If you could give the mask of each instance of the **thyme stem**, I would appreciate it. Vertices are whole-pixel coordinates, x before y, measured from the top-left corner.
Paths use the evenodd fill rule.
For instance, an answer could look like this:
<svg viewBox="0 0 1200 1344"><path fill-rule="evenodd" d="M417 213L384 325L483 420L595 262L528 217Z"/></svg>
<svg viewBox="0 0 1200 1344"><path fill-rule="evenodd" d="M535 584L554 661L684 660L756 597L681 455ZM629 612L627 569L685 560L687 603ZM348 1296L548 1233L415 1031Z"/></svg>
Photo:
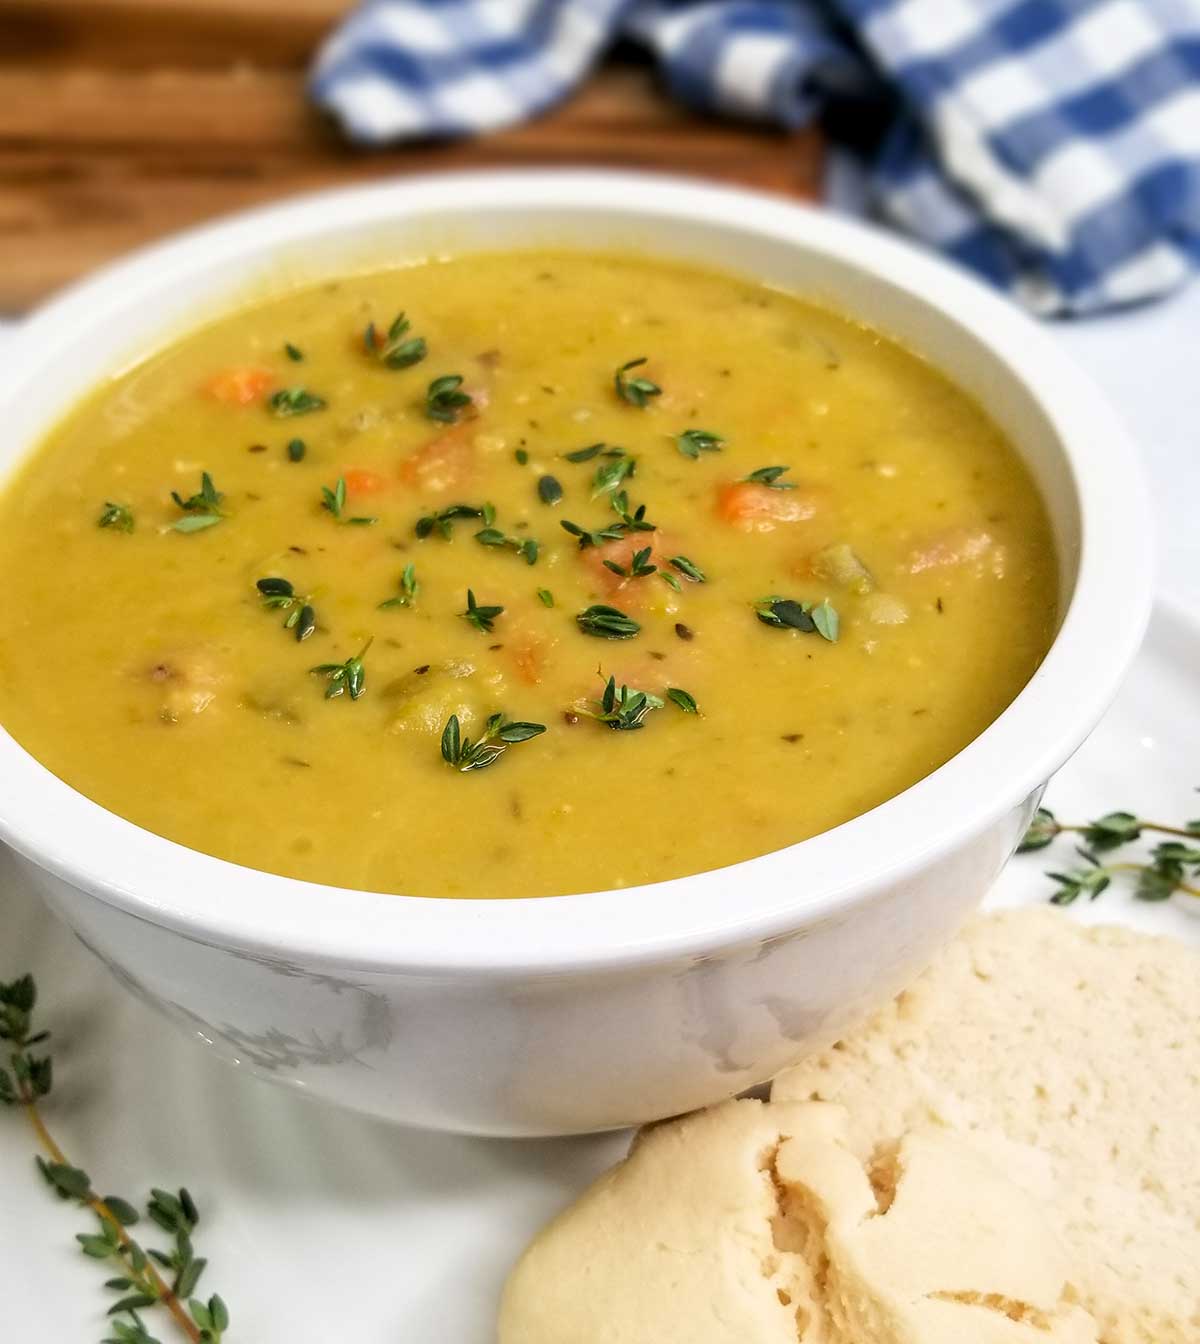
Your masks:
<svg viewBox="0 0 1200 1344"><path fill-rule="evenodd" d="M170 1313L180 1330L192 1344L203 1344L200 1331L188 1315L182 1303L148 1257L143 1254L144 1267L140 1272L153 1286L156 1298ZM74 1165L54 1138L45 1123L32 1090L26 1081L18 1077L17 1096L40 1145L51 1161L61 1166L70 1167ZM120 1221L101 1198L90 1190L79 1202L89 1208L113 1230L120 1244L125 1250L142 1252Z"/></svg>

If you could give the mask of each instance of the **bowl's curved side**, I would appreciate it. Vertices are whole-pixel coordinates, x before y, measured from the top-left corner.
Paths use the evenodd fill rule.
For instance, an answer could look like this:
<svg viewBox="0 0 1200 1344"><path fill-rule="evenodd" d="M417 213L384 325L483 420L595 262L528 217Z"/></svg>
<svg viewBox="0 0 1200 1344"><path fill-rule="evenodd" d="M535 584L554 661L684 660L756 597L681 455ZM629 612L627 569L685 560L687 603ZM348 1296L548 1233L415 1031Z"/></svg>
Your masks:
<svg viewBox="0 0 1200 1344"><path fill-rule="evenodd" d="M185 849L120 820L68 788L0 731L0 836L66 888L202 943L344 971L491 979L596 967L619 971L768 940L815 920L837 919L913 880L998 824L1075 750L1105 709L1136 650L1150 608L1149 511L1135 458L1101 396L1041 329L1001 299L934 259L867 228L748 193L634 175L594 173L498 173L450 176L308 198L203 229L134 257L62 296L30 321L0 384L10 423L0 469L13 463L83 388L202 310L256 286L312 277L352 261L368 264L421 251L543 242L583 246L629 246L723 266L860 311L937 363L978 397L1016 439L1045 491L1064 555L1065 615L1055 646L1029 684L998 720L950 762L907 791L863 816L801 844L727 869L626 891L534 901L452 902L344 891L258 873Z"/></svg>
<svg viewBox="0 0 1200 1344"><path fill-rule="evenodd" d="M789 928L767 939L739 940L714 953L666 957L661 961L499 979L385 971L331 973L317 962L247 953L201 941L130 914L28 864L29 876L85 943L133 993L228 1062L308 1095L407 1125L491 1136L522 1137L576 1133L643 1124L719 1101L760 1083L832 1040L914 979L979 902L1023 832L1034 798L854 908L823 916L796 915Z"/></svg>

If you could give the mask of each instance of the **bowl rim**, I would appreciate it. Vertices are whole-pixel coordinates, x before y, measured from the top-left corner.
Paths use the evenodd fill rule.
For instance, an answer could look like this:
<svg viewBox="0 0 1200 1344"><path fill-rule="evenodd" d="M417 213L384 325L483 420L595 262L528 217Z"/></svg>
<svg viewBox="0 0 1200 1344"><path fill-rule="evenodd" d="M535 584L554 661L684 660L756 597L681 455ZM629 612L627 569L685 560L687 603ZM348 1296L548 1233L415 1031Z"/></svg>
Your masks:
<svg viewBox="0 0 1200 1344"><path fill-rule="evenodd" d="M1061 627L1042 665L1002 714L948 762L892 799L828 831L781 850L708 872L630 888L553 897L497 899L422 898L349 890L260 872L189 849L125 821L56 778L0 728L0 838L39 867L106 904L204 943L261 956L392 973L511 976L630 965L747 946L841 912L917 874L1031 796L1077 748L1108 706L1141 642L1152 601L1151 527L1147 490L1132 446L1100 392L1043 328L1002 297L935 256L858 221L755 192L648 173L588 170L493 170L440 174L311 194L235 215L145 248L66 290L25 321L0 384L2 405L52 356L63 331L104 330L105 317L174 280L253 253L267 263L274 249L404 215L460 213L502 203L510 211L590 210L716 224L832 255L967 325L1033 396L1057 434L1070 470L1082 527L1077 579ZM1087 446L1087 470L1082 472L1078 446Z"/></svg>

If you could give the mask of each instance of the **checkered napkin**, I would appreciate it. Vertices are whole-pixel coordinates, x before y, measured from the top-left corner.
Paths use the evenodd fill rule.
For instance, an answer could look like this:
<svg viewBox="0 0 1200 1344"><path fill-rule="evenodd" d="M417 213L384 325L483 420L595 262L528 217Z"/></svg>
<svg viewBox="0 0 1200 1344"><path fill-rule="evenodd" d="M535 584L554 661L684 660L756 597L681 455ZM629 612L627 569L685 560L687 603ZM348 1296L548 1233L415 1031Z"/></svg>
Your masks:
<svg viewBox="0 0 1200 1344"><path fill-rule="evenodd" d="M635 40L654 52L671 93L697 108L796 128L822 116L837 136L850 134L866 157L872 199L882 216L964 263L1042 314L1080 314L1142 301L1174 288L1200 260L1200 0L366 0L324 46L312 75L312 96L339 119L352 139L366 143L483 132L530 118L570 92L616 36Z"/></svg>

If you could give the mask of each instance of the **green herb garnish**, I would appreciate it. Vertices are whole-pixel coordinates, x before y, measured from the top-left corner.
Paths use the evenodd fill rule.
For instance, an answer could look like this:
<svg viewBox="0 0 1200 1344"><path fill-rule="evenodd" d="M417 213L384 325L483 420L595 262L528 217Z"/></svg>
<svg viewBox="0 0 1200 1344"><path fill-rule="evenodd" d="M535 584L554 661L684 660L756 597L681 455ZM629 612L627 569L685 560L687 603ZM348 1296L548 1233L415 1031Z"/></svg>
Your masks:
<svg viewBox="0 0 1200 1344"><path fill-rule="evenodd" d="M368 323L364 333L364 344L366 351L390 369L404 369L419 362L427 355L427 344L423 337L406 337L411 325L404 312L400 312L388 328L386 334L381 336L373 322Z"/></svg>
<svg viewBox="0 0 1200 1344"><path fill-rule="evenodd" d="M495 527L487 527L474 534L476 540L481 544L488 547L512 549L525 560L528 565L536 564L539 554L539 542L532 538L520 538L507 535Z"/></svg>
<svg viewBox="0 0 1200 1344"><path fill-rule="evenodd" d="M581 550L591 546L599 546L608 541L620 540L625 534L625 528L619 522L594 531L588 531L571 521L560 519L560 526L577 540Z"/></svg>
<svg viewBox="0 0 1200 1344"><path fill-rule="evenodd" d="M528 452L523 448L517 448L514 453L514 457L518 465L522 466L527 465L529 458Z"/></svg>
<svg viewBox="0 0 1200 1344"><path fill-rule="evenodd" d="M348 693L351 700L356 700L362 696L365 690L365 673L363 660L373 641L370 637L358 653L350 657L343 663L324 663L309 669L310 674L327 677L328 683L324 695L325 699L332 699Z"/></svg>
<svg viewBox="0 0 1200 1344"><path fill-rule="evenodd" d="M284 350L289 360L293 362L302 362L304 359L304 354L297 346L290 342L285 342L284 346Z"/></svg>
<svg viewBox="0 0 1200 1344"><path fill-rule="evenodd" d="M641 627L639 623L618 609L602 604L596 604L589 607L575 617L579 630L592 636L610 639L625 639L633 637L640 633Z"/></svg>
<svg viewBox="0 0 1200 1344"><path fill-rule="evenodd" d="M593 480L592 498L614 491L627 479L632 478L636 472L636 459L620 448L604 454L612 460L602 464L597 468Z"/></svg>
<svg viewBox="0 0 1200 1344"><path fill-rule="evenodd" d="M299 438L294 438L288 442L286 449L286 454L289 461L293 463L297 463L303 460L306 454L307 449L305 441Z"/></svg>
<svg viewBox="0 0 1200 1344"><path fill-rule="evenodd" d="M97 521L97 526L129 534L134 531L135 524L134 515L131 507L125 504L105 500L104 508Z"/></svg>
<svg viewBox="0 0 1200 1344"><path fill-rule="evenodd" d="M725 440L722 436L702 429L687 429L676 437L676 446L681 454L696 461L705 452L720 452Z"/></svg>
<svg viewBox="0 0 1200 1344"><path fill-rule="evenodd" d="M344 477L339 477L333 488L321 486L321 507L330 513L337 522L349 525L371 525L377 522L377 518L368 516L345 516L344 512L347 491Z"/></svg>
<svg viewBox="0 0 1200 1344"><path fill-rule="evenodd" d="M457 374L446 374L431 381L427 389L425 411L429 418L442 423L456 423L460 410L470 405L472 400L469 394L462 391L463 377Z"/></svg>
<svg viewBox="0 0 1200 1344"><path fill-rule="evenodd" d="M435 531L444 539L450 539L452 535L452 525L457 519L480 518L489 528L494 521L495 511L491 504L485 503L481 508L464 504L454 504L437 512L420 518L415 525L415 535L422 539L429 537Z"/></svg>
<svg viewBox="0 0 1200 1344"><path fill-rule="evenodd" d="M664 701L658 696L623 685L618 689L614 678L610 676L607 680L601 700L590 702L596 709L581 709L582 713L614 730L631 731L642 728L646 717L653 710L664 708Z"/></svg>
<svg viewBox="0 0 1200 1344"><path fill-rule="evenodd" d="M553 595L550 590L540 587L537 591L537 597L544 607L549 608L553 608L555 604Z"/></svg>
<svg viewBox="0 0 1200 1344"><path fill-rule="evenodd" d="M621 449L608 449L602 441L562 455L564 459L573 463L583 463L591 460L602 453L611 456L617 456L625 451Z"/></svg>
<svg viewBox="0 0 1200 1344"><path fill-rule="evenodd" d="M620 519L620 526L626 531L638 532L643 531L652 531L656 530L656 525L645 518L646 506L641 504L631 514L627 494L624 490L615 493L611 499L611 507Z"/></svg>
<svg viewBox="0 0 1200 1344"><path fill-rule="evenodd" d="M680 688L669 688L666 693L669 700L685 713L689 714L698 715L699 711L697 703L690 693Z"/></svg>
<svg viewBox="0 0 1200 1344"><path fill-rule="evenodd" d="M546 474L540 477L537 483L538 496L543 504L550 505L558 503L563 497L564 492L561 484L554 476Z"/></svg>
<svg viewBox="0 0 1200 1344"><path fill-rule="evenodd" d="M1083 824L1063 824L1047 809L1039 807L1018 848L1019 853L1043 849L1065 832L1081 835L1086 846L1076 849L1085 866L1068 871L1047 873L1057 886L1050 902L1066 906L1083 895L1092 901L1107 889L1115 875L1127 873L1135 875L1135 898L1152 902L1166 900L1177 892L1200 899L1200 886L1188 878L1200 875L1200 818L1178 827L1148 820L1126 811L1115 811ZM1179 838L1159 842L1151 851L1148 863L1102 863L1097 855L1134 843L1148 831Z"/></svg>
<svg viewBox="0 0 1200 1344"><path fill-rule="evenodd" d="M278 390L268 398L267 405L277 418L286 418L314 412L325 408L328 403L320 396L310 392L302 387L297 386Z"/></svg>
<svg viewBox="0 0 1200 1344"><path fill-rule="evenodd" d="M797 488L795 482L781 481L781 477L791 469L787 466L770 466L757 469L741 480L744 482L755 483L777 490L789 490Z"/></svg>
<svg viewBox="0 0 1200 1344"><path fill-rule="evenodd" d="M415 572L415 565L410 562L403 569L399 583L400 592L396 595L379 604L380 609L386 609L412 607L419 592L420 585Z"/></svg>
<svg viewBox="0 0 1200 1344"><path fill-rule="evenodd" d="M497 605L489 605L481 606L477 604L473 590L467 589L467 609L459 614L482 633L492 633L494 620L503 613L505 607Z"/></svg>
<svg viewBox="0 0 1200 1344"><path fill-rule="evenodd" d="M114 1334L111 1344L156 1344L138 1313L158 1306L164 1309L190 1344L219 1344L231 1318L224 1301L214 1293L205 1302L193 1296L208 1262L195 1254L192 1241L200 1216L189 1191L153 1189L146 1206L149 1217L172 1238L171 1250L145 1249L127 1230L141 1220L137 1209L123 1197L97 1194L88 1172L72 1164L47 1127L38 1104L51 1092L53 1081L52 1059L33 1050L47 1041L50 1032L34 1029L33 1013L37 1000L35 980L28 974L9 983L0 983L0 1042L4 1042L7 1066L0 1065L0 1104L23 1109L45 1154L36 1159L41 1176L61 1200L74 1202L95 1214L99 1224L94 1232L77 1234L76 1240L83 1255L98 1261L111 1261L117 1273L104 1286L119 1296L108 1310Z"/></svg>
<svg viewBox="0 0 1200 1344"><path fill-rule="evenodd" d="M610 559L604 559L602 563L612 572L625 579L634 579L648 576L656 572L658 568L655 564L649 563L652 547L646 547L633 553L630 565L626 567Z"/></svg>
<svg viewBox="0 0 1200 1344"><path fill-rule="evenodd" d="M184 533L194 532L216 525L226 516L220 508L224 495L217 490L208 472L203 472L201 478L201 488L199 492L185 499L175 491L171 491L171 499L186 514L171 525L172 529Z"/></svg>
<svg viewBox="0 0 1200 1344"><path fill-rule="evenodd" d="M618 368L614 375L615 391L620 399L633 406L644 409L649 403L650 399L661 395L662 388L648 379L640 377L627 378L628 372L647 363L647 357L640 357L629 361Z"/></svg>
<svg viewBox="0 0 1200 1344"><path fill-rule="evenodd" d="M829 642L837 642L839 630L838 614L826 598L819 604L773 596L758 599L754 604L755 614L760 621L772 627L793 629L802 633L816 633Z"/></svg>
<svg viewBox="0 0 1200 1344"><path fill-rule="evenodd" d="M545 725L535 723L505 720L503 714L495 713L487 719L483 735L474 743L462 734L457 715L451 715L446 724L441 737L441 754L444 761L459 771L464 773L484 768L494 763L509 746L524 742L545 732Z"/></svg>
<svg viewBox="0 0 1200 1344"><path fill-rule="evenodd" d="M307 597L297 595L291 583L286 578L268 577L256 580L256 587L261 597L265 609L285 611L284 629L294 630L297 641L302 642L316 630L315 612Z"/></svg>
<svg viewBox="0 0 1200 1344"><path fill-rule="evenodd" d="M707 581L707 576L696 564L687 557L681 555L670 558L669 563L689 580L698 583L703 583Z"/></svg>

